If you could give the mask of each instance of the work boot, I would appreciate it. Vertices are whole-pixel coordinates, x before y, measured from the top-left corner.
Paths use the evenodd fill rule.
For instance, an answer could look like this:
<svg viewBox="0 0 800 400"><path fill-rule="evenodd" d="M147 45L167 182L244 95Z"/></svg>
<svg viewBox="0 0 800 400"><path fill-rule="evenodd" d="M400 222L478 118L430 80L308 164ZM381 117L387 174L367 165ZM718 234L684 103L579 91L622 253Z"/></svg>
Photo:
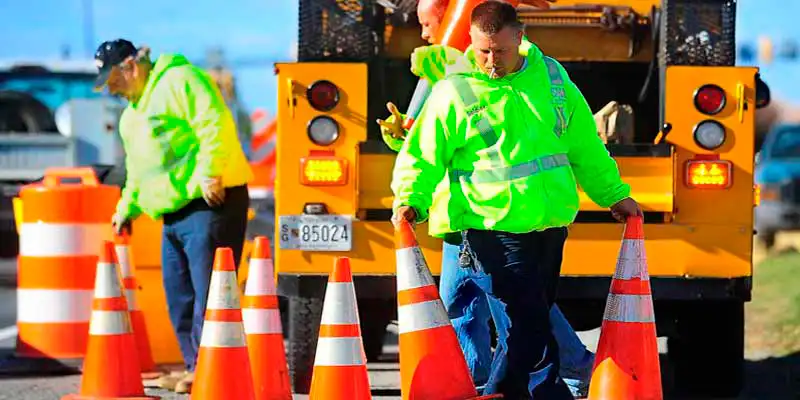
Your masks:
<svg viewBox="0 0 800 400"><path fill-rule="evenodd" d="M179 393L183 394L190 393L195 376L194 372L190 372L183 376L183 377L176 385L174 389L175 393Z"/></svg>
<svg viewBox="0 0 800 400"><path fill-rule="evenodd" d="M153 380L147 380L143 381L143 386L153 388L159 388L167 390L175 390L176 386L189 372L187 371L173 371L166 375L160 377L160 378Z"/></svg>

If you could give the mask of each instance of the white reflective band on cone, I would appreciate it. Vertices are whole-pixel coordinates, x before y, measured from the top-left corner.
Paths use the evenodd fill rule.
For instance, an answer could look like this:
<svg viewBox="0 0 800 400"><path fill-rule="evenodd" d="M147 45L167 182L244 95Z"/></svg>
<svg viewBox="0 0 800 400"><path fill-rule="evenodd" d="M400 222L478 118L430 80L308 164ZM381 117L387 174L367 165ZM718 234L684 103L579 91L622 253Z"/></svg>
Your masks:
<svg viewBox="0 0 800 400"><path fill-rule="evenodd" d="M362 346L360 338L356 337L318 337L317 348L314 365L319 366L354 366L365 365L363 358Z"/></svg>
<svg viewBox="0 0 800 400"><path fill-rule="evenodd" d="M282 329L279 311L275 309L263 309L243 308L242 311L244 330L246 334L282 334Z"/></svg>
<svg viewBox="0 0 800 400"><path fill-rule="evenodd" d="M112 233L111 224L64 224L42 223L23 223L20 228L19 251L19 256L46 257L79 256L95 256L101 252L104 240L110 240Z"/></svg>
<svg viewBox="0 0 800 400"><path fill-rule="evenodd" d="M124 334L132 332L128 312L126 311L101 311L95 310L91 312L90 335L115 335Z"/></svg>
<svg viewBox="0 0 800 400"><path fill-rule="evenodd" d="M623 240L614 275L614 279L621 279L628 280L632 278L639 278L643 279L648 276L646 268L647 263L644 252L644 242L640 239L623 239Z"/></svg>
<svg viewBox="0 0 800 400"><path fill-rule="evenodd" d="M256 295L276 295L274 280L273 269L273 264L271 260L267 259L251 259L249 266L248 280L245 289L245 295L255 296Z"/></svg>
<svg viewBox="0 0 800 400"><path fill-rule="evenodd" d="M398 325L400 334L407 333L449 325L451 322L440 299L400 306L398 310Z"/></svg>
<svg viewBox="0 0 800 400"><path fill-rule="evenodd" d="M244 334L243 325L241 322L209 321L205 320L203 327L200 346L205 347L221 347L225 348L236 347L244 347L246 342Z"/></svg>
<svg viewBox="0 0 800 400"><path fill-rule="evenodd" d="M272 190L264 188L250 187L248 189L249 197L252 199L264 199L268 198L272 194Z"/></svg>
<svg viewBox="0 0 800 400"><path fill-rule="evenodd" d="M207 307L208 310L235 309L240 308L239 290L235 273L235 271L213 271L209 287Z"/></svg>
<svg viewBox="0 0 800 400"><path fill-rule="evenodd" d="M19 288L17 292L17 321L24 323L63 323L86 322L90 320L94 293L92 289L81 290L25 289Z"/></svg>
<svg viewBox="0 0 800 400"><path fill-rule="evenodd" d="M655 322L652 298L650 295L609 294L604 315L604 319L608 321L621 322L627 322L650 323Z"/></svg>
<svg viewBox="0 0 800 400"><path fill-rule="evenodd" d="M133 277L134 275L132 269L131 258L128 249L130 248L126 245L116 245L115 248L118 261L122 278Z"/></svg>
<svg viewBox="0 0 800 400"><path fill-rule="evenodd" d="M397 268L397 290L405 290L430 285L434 285L435 283L428 269L421 251L418 246L396 250ZM414 266L412 269L407 266Z"/></svg>
<svg viewBox="0 0 800 400"><path fill-rule="evenodd" d="M126 291L125 289L125 294L128 305L128 309L129 311L133 311L138 310L138 305L136 299L136 290L134 289L127 289Z"/></svg>
<svg viewBox="0 0 800 400"><path fill-rule="evenodd" d="M336 325L339 324L357 324L358 320L354 287L352 282L329 282L327 286L323 304L324 304L321 317L320 324Z"/></svg>
<svg viewBox="0 0 800 400"><path fill-rule="evenodd" d="M94 294L96 298L111 298L120 297L122 293L120 278L117 273L117 269L114 264L104 263L98 263L95 281L95 289Z"/></svg>

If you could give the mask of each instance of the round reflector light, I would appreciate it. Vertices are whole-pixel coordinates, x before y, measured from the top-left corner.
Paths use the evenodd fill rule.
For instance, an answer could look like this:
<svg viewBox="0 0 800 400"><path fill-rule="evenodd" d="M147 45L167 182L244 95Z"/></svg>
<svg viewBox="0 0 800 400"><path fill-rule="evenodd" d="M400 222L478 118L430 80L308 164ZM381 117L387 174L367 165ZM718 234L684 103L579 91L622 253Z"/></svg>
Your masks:
<svg viewBox="0 0 800 400"><path fill-rule="evenodd" d="M339 127L337 122L333 119L327 116L317 116L309 122L307 129L307 133L310 140L314 143L321 146L328 146L335 142L339 136Z"/></svg>
<svg viewBox="0 0 800 400"><path fill-rule="evenodd" d="M724 90L718 86L709 84L700 87L696 92L694 98L695 107L701 112L708 115L713 115L721 112L724 107L726 102L726 98Z"/></svg>
<svg viewBox="0 0 800 400"><path fill-rule="evenodd" d="M338 87L330 81L325 80L321 80L315 82L308 87L306 95L311 106L317 110L325 112L332 110L338 104L340 97Z"/></svg>
<svg viewBox="0 0 800 400"><path fill-rule="evenodd" d="M713 150L719 148L724 142L726 138L725 129L723 125L716 121L712 120L707 120L699 123L694 130L694 140L699 146L707 150Z"/></svg>

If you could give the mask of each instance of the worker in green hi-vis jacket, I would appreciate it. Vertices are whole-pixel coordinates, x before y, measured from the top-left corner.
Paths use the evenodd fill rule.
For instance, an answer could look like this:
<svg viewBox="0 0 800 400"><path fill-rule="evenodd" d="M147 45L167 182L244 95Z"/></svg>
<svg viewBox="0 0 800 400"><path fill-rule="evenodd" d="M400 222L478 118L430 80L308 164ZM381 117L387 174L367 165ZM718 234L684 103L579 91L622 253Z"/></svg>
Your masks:
<svg viewBox="0 0 800 400"><path fill-rule="evenodd" d="M553 358L546 334L531 328L537 312L520 313L520 307L531 308L537 302L529 297L537 291L552 302L568 225L577 213L578 201L575 175L591 198L621 218L641 211L629 195L629 187L620 180L616 165L597 136L594 119L584 99L558 63L542 55L537 47L529 43L520 51L522 31L512 7L490 4L476 7L472 22L483 9L482 23L472 25L472 46L464 55L454 49L432 46L415 52L413 68L418 75L438 80L418 119L401 148L394 171L395 217L425 222L430 211L430 233L445 240L461 258L472 259L472 275L456 285L454 300L446 300L447 260L442 268L442 294L455 325L472 310L474 325L485 324L485 319L474 322L474 309L481 292L491 293L485 282L496 288L491 297L498 298L507 311L498 317L497 306L491 308L498 330L498 348L486 392L520 395L527 390L519 373L529 377L535 399L547 393L557 396L558 389L542 383L540 390L535 382L550 382L559 360ZM552 279L541 282L528 280L528 293L500 290L497 282L514 257L526 259ZM577 342L577 360L590 372L591 356L556 309L543 304L563 321L568 337L559 337L559 342ZM382 121L386 142L394 147L403 133L397 131L398 114L393 121ZM516 254L505 245L515 241L536 253ZM469 349L469 339L459 335L466 354ZM512 339L516 335L531 339L528 345ZM548 320L536 322L538 327L551 326ZM525 276L516 276L514 283L527 281ZM476 36L485 40L481 48L476 42ZM506 360L507 353L517 353Z"/></svg>

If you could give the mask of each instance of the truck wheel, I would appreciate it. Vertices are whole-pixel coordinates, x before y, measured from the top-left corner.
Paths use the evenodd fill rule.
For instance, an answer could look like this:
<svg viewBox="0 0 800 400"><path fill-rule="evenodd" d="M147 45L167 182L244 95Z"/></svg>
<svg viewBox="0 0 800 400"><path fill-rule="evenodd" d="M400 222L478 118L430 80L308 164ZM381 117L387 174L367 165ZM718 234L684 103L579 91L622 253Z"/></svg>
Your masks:
<svg viewBox="0 0 800 400"><path fill-rule="evenodd" d="M310 390L314 359L318 335L323 302L322 298L301 297L291 296L289 300L289 334L288 365L294 391L299 394L308 394Z"/></svg>
<svg viewBox="0 0 800 400"><path fill-rule="evenodd" d="M744 302L736 300L715 302L707 301L697 302L686 308L679 317L677 323L677 336L668 340L668 355L674 366L674 385L678 394L688 396L737 397L742 388L744 377Z"/></svg>
<svg viewBox="0 0 800 400"><path fill-rule="evenodd" d="M387 327L393 318L396 311L396 304L393 300L375 299L360 299L358 304L360 321L364 351L368 362L375 362L382 354L387 331Z"/></svg>

